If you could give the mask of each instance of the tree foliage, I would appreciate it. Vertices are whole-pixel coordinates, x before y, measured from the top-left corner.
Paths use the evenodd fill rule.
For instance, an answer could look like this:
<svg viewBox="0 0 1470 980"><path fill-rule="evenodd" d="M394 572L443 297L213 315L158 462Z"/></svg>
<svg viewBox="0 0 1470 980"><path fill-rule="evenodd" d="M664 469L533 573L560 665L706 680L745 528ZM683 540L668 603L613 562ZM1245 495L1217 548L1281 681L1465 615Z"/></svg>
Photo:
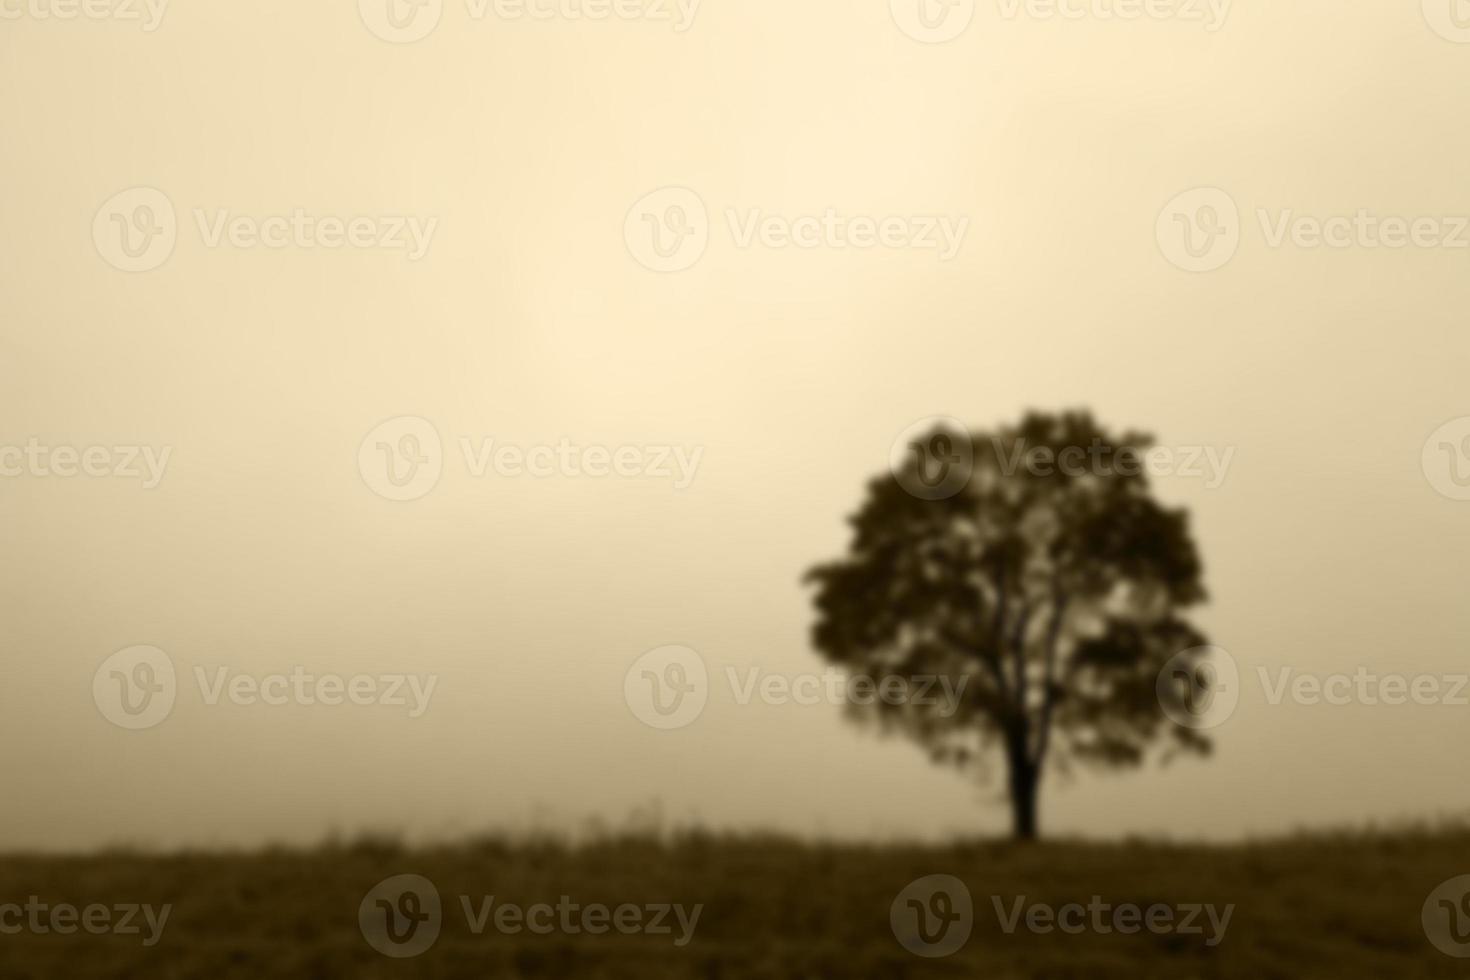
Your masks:
<svg viewBox="0 0 1470 980"><path fill-rule="evenodd" d="M1018 837L1036 834L1035 797L1045 766L1135 766L1144 761L1149 747L1162 739L1173 749L1209 750L1202 733L1167 720L1155 683L1171 657L1207 643L1181 612L1205 599L1200 562L1184 511L1165 508L1152 496L1142 456L1152 441L1140 433L1109 434L1086 412L1026 415L1019 424L990 433L966 433L937 428L915 442L902 467L871 482L853 525L852 543L846 556L811 570L818 616L813 633L815 645L829 661L877 680L935 675L967 678L959 703L940 710L925 705L879 701L855 710L918 740L939 760L983 771L997 749L1007 765ZM931 485L945 453L971 460L952 495L930 500L909 490ZM967 441L971 453L953 453Z"/></svg>

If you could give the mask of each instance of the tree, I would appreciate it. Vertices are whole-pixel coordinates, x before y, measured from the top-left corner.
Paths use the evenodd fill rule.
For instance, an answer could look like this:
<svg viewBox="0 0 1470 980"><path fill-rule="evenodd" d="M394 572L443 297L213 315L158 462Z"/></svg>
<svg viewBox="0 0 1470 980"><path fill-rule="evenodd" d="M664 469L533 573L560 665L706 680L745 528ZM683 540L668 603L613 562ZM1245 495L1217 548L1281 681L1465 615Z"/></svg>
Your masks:
<svg viewBox="0 0 1470 980"><path fill-rule="evenodd" d="M1058 768L1140 766L1155 741L1206 754L1211 745L1201 732L1166 718L1160 672L1178 655L1189 663L1206 640L1180 613L1205 598L1201 566L1184 511L1166 509L1152 497L1143 456L1152 440L1135 432L1113 437L1083 411L1056 415L1033 413L994 433L964 433L940 424L907 446L890 473L870 481L847 556L811 570L807 578L816 585L813 643L828 660L879 684L892 677L918 691L917 677L947 677L965 681L955 705L937 706L932 699L875 699L849 708L858 716L917 739L938 760L985 774L996 749L1005 763L1016 838L1036 837L1038 791L1049 760Z"/></svg>

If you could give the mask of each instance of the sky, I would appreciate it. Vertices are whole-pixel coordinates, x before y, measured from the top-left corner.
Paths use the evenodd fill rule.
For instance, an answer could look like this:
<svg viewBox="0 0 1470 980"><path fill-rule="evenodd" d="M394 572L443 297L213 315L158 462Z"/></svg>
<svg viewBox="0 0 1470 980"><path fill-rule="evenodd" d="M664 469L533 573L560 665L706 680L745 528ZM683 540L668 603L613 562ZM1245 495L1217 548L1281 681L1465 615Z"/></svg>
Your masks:
<svg viewBox="0 0 1470 980"><path fill-rule="evenodd" d="M1160 498L1190 511L1211 598L1196 621L1240 666L1240 697L1210 759L1046 783L1041 813L1046 833L1108 838L1156 833L1217 840L1466 812L1467 705L1272 703L1259 672L1452 678L1469 670L1470 609L1460 596L1470 512L1439 443L1470 451L1463 314L1470 291L1463 107L1470 52L1437 2L1251 5L1123 20L1102 0L1050 18L1042 5L961 4L935 29L898 0L705 3L595 20L566 5L541 18L450 0L418 41L364 3L168 6L158 22L41 16L56 7L6 0L0 47L7 152L0 155L0 449L104 447L95 475L62 476L29 461L0 477L0 561L4 839L15 848L248 845L378 829L422 839L536 825L573 828L656 809L672 823L874 839L1004 833L1003 787L932 766L916 747L853 727L836 704L740 703L726 677L820 675L805 570L844 551L849 517L902 432L935 415L988 431L1031 409L1089 408L1109 427L1150 431L1162 445L1233 452L1221 481L1175 472L1155 481ZM435 679L427 705L238 703L216 685L296 671L316 676ZM647 725L623 695L638 658L673 644L696 651L713 679L702 714L677 730ZM166 718L130 730L102 709L110 656L143 645L166 653L178 687ZM428 453L423 483L400 486L373 467L383 446ZM1205 203L1228 230L1198 255L1168 233L1181 206L1207 235ZM1360 215L1346 247L1312 246L1311 222ZM1429 219L1420 244L1387 248L1382 219ZM891 218L892 246L862 238Z"/></svg>

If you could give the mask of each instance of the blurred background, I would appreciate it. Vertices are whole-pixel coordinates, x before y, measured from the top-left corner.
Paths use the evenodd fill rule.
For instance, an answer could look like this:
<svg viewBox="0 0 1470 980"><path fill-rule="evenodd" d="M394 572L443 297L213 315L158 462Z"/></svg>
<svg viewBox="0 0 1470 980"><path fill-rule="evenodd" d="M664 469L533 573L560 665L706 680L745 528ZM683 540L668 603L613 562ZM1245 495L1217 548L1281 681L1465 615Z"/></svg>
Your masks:
<svg viewBox="0 0 1470 980"><path fill-rule="evenodd" d="M1215 31L1189 18L1047 18L984 3L948 42L924 44L885 3L704 2L684 31L657 19L509 18L451 2L426 37L394 44L368 7L268 2L169 7L154 32L123 21L37 17L33 4L0 26L5 153L0 155L0 445L170 447L164 478L0 478L1 734L8 799L0 829L10 849L75 850L122 842L171 847L315 842L334 831L386 830L424 841L501 828L647 820L858 841L1004 833L1003 783L979 786L845 723L836 705L744 704L717 682L698 721L674 732L649 728L624 703L624 674L644 652L675 643L697 650L715 675L819 673L803 572L847 547L845 522L902 432L936 414L985 430L1035 408L1090 407L1104 424L1234 454L1222 482L1167 475L1156 492L1191 512L1212 600L1197 622L1241 664L1242 696L1209 761L1045 786L1048 834L1107 838L1158 833L1207 841L1465 812L1470 789L1453 768L1468 725L1464 707L1268 704L1255 672L1462 674L1470 611L1457 593L1470 505L1437 492L1420 453L1441 424L1466 414L1466 250L1272 247L1258 215L1470 215L1459 95L1470 72L1470 49L1440 36L1414 3L1238 5ZM194 676L288 674L298 666L316 674L437 676L422 716L391 706L207 703ZM678 447L702 452L694 478L474 475L461 450L470 444ZM960 249L740 246L751 214L794 217L944 216L969 222ZM436 218L428 250L209 245L218 215L263 217ZM136 644L164 650L178 670L178 697L166 721L134 732L110 723L90 694L99 665ZM427 420L442 441L440 480L415 500L386 500L360 465L359 448L382 422L408 415ZM1196 187L1220 188L1238 207L1239 250L1213 272L1183 271L1158 238L1161 210ZM115 194L140 186L162 192L175 210L176 246L157 267L128 274L93 236ZM657 273L629 236L630 210L663 187L691 190L706 210L708 247L686 269Z"/></svg>

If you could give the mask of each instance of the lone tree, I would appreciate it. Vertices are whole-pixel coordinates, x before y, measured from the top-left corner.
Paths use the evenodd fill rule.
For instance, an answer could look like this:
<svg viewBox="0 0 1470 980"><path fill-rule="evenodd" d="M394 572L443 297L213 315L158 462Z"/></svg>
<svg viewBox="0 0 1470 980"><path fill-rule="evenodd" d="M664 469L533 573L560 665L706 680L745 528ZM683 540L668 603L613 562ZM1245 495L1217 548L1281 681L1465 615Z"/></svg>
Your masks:
<svg viewBox="0 0 1470 980"><path fill-rule="evenodd" d="M1198 730L1167 719L1160 671L1177 655L1192 666L1205 639L1179 613L1204 598L1200 563L1184 511L1165 509L1151 495L1143 456L1152 440L1139 434L1110 435L1084 411L1058 415L1030 413L1017 425L991 433L966 433L940 426L904 446L890 473L870 481L848 555L808 573L817 587L814 643L826 658L856 674L909 686L919 676L962 679L965 683L953 705L922 698L873 699L851 711L918 740L936 760L987 774L992 749L1003 753L1017 839L1036 837L1038 786L1050 760L1064 773L1074 766L1120 767L1141 765L1151 743L1162 738L1174 748L1207 753L1211 744ZM1196 691L1175 691L1189 706Z"/></svg>

